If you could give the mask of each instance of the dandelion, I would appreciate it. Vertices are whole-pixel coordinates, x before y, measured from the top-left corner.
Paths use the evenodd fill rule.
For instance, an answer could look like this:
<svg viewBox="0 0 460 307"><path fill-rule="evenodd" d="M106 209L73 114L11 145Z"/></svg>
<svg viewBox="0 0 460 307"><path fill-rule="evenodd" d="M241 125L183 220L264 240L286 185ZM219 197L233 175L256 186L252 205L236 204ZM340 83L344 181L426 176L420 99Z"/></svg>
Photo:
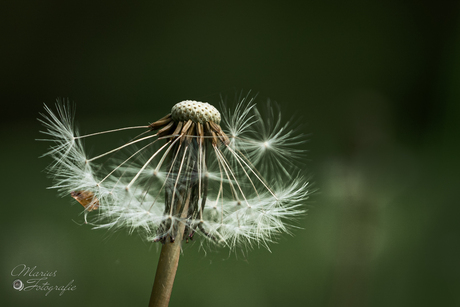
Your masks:
<svg viewBox="0 0 460 307"><path fill-rule="evenodd" d="M268 103L267 114L260 112L250 94L241 98L233 110L229 109L222 102L222 114L213 106L208 103L188 100L177 103L173 106L170 114L148 125L122 128L84 135L80 135L74 126L74 112L68 103L58 101L56 114L45 105L46 114L40 120L46 128L47 141L54 142L46 154L54 159L47 171L54 179L54 186L64 195L72 195L84 208L85 222L96 228L116 229L128 228L130 232L139 231L147 240L163 244L151 299L152 306L168 305L180 253L182 241L193 240L198 234L205 242L226 246L233 249L239 246L267 246L279 234L290 231L289 221L304 213L303 204L310 192L309 184L296 165L305 152L297 147L304 142L304 135L296 133L289 123L283 124L279 110ZM101 137L106 134L135 129L143 131L126 143L110 150L90 157L85 151L82 140Z"/></svg>

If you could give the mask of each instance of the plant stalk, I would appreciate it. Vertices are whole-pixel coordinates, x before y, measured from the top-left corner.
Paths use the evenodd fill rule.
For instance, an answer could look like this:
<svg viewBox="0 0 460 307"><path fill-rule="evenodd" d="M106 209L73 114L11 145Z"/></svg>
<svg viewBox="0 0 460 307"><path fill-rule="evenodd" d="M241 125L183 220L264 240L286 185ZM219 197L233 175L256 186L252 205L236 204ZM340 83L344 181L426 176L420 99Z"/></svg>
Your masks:
<svg viewBox="0 0 460 307"><path fill-rule="evenodd" d="M177 269L178 266L181 248L181 241L178 237L173 243L165 243L162 248L158 264L153 287L149 304L149 307L159 307L168 306Z"/></svg>
<svg viewBox="0 0 460 307"><path fill-rule="evenodd" d="M179 223L174 242L167 241L162 247L156 273L149 304L149 307L168 307L172 291L174 281L178 266L181 249L181 245L185 228L185 223ZM190 194L189 192L181 216L182 218L186 218L188 210L190 198Z"/></svg>

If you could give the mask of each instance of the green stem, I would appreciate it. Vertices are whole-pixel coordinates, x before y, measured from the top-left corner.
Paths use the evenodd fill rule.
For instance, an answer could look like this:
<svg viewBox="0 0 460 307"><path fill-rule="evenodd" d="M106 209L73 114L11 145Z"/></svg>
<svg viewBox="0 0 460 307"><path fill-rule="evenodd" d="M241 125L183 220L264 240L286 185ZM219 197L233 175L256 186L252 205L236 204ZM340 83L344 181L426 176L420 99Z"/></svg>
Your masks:
<svg viewBox="0 0 460 307"><path fill-rule="evenodd" d="M168 307L172 291L174 281L178 266L181 249L181 245L185 228L185 223L178 223L178 228L176 233L174 242L169 242L166 238L166 242L162 247L151 295L149 305L149 307ZM181 218L186 219L190 200L190 193L189 191L185 203L185 205L182 211ZM179 201L177 207L181 207Z"/></svg>
<svg viewBox="0 0 460 307"><path fill-rule="evenodd" d="M181 238L176 238L175 242L171 243L165 243L162 248L158 264L153 287L149 304L149 307L159 307L168 306L177 269L181 250Z"/></svg>

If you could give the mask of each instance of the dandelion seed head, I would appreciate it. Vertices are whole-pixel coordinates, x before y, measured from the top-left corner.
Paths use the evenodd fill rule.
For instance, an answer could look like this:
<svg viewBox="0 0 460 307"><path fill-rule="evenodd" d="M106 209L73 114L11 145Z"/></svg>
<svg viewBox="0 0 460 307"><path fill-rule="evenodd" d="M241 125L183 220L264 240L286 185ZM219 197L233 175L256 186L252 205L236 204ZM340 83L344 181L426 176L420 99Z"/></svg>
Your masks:
<svg viewBox="0 0 460 307"><path fill-rule="evenodd" d="M76 191L87 197L71 194L84 206L93 200L98 203L90 212L86 209L85 216L93 227L114 230L125 228L131 233L138 232L147 240L166 243L181 237L185 240L193 239L197 233L206 241L234 248L241 245L251 247L257 245L266 246L281 233L290 233L290 223L305 212L304 204L310 193L310 185L294 162L305 152L294 147L303 144L304 140L289 123L282 123L280 111L268 104L266 114L258 110L253 97L248 95L240 100L232 110L223 104L221 113L213 106L207 103L190 100L179 102L172 107L171 113L149 125L115 129L81 136L75 130L73 120L74 114L68 104L57 103L57 114L45 107L48 114L41 120L47 129L45 133L53 143L47 154L55 160L47 170L54 179L54 187L67 196ZM129 140L125 144L94 156L88 156L82 143L83 139L103 138L105 133L116 133L129 129L143 129L142 133ZM186 225L182 233L178 232L179 225Z"/></svg>

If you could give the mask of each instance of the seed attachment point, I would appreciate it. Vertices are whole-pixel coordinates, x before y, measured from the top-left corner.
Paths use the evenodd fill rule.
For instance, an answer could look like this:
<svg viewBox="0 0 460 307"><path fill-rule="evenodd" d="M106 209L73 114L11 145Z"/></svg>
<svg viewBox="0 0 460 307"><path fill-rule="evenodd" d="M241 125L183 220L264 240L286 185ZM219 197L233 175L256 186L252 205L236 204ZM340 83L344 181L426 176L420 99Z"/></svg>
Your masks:
<svg viewBox="0 0 460 307"><path fill-rule="evenodd" d="M171 111L172 118L176 123L181 121L186 122L190 120L196 123L204 124L208 122L213 122L220 125L221 117L220 112L213 106L208 103L190 100L185 100L174 105Z"/></svg>

